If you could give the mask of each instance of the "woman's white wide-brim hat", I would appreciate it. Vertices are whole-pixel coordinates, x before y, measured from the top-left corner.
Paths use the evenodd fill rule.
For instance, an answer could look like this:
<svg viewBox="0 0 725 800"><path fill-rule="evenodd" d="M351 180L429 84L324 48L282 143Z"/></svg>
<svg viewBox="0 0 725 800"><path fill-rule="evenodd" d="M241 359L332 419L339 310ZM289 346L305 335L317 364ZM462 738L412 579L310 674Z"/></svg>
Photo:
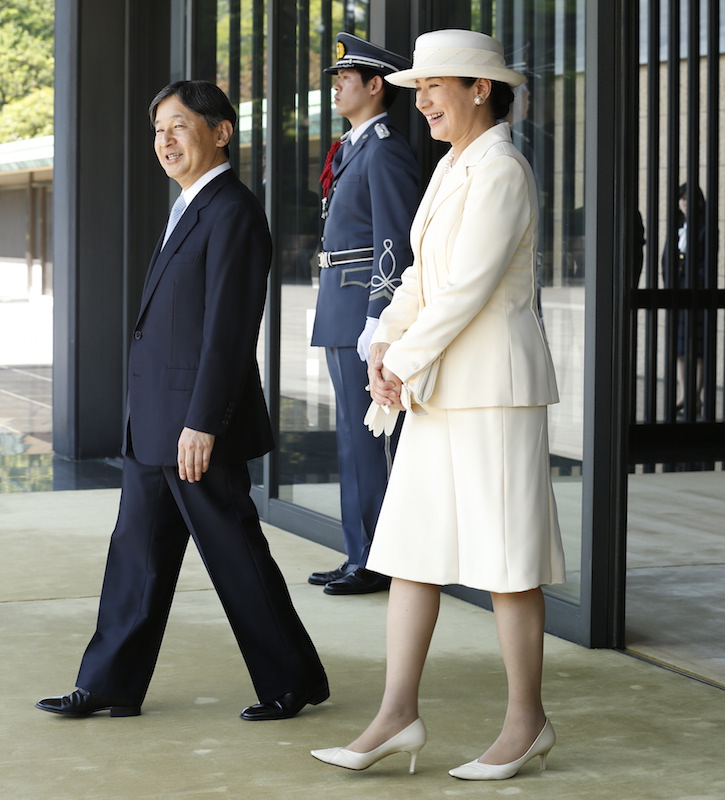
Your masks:
<svg viewBox="0 0 725 800"><path fill-rule="evenodd" d="M507 67L505 63L502 43L485 34L467 30L446 29L422 34L416 39L412 68L384 76L386 80L394 85L414 89L416 79L438 77L456 77L485 78L506 83L513 87L519 86L526 81L526 76Z"/></svg>

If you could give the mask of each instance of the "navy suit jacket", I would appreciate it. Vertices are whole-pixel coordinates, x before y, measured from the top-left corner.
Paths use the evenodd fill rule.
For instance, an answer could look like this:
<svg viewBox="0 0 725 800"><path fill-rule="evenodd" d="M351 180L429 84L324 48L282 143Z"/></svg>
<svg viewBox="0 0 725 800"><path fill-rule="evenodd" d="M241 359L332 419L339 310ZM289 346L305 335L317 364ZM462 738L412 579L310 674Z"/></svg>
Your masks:
<svg viewBox="0 0 725 800"><path fill-rule="evenodd" d="M264 304L271 253L271 241L265 214L254 196L230 169L213 179L190 203L162 251L160 238L149 267L130 350L128 398L123 453L132 449L135 458L146 465L169 466L177 464L177 441L184 426L217 436L211 456L211 465L239 465L272 449L272 435L255 353Z"/></svg>
<svg viewBox="0 0 725 800"><path fill-rule="evenodd" d="M312 341L312 346L355 347L368 316L378 318L390 301L404 271L412 262L410 227L418 199L418 172L416 160L406 139L394 129L388 128L389 136L379 137L375 125L370 125L359 138L348 155L336 166L320 249L334 251L373 247L373 260L320 270L320 283ZM386 125L387 116L380 120Z"/></svg>

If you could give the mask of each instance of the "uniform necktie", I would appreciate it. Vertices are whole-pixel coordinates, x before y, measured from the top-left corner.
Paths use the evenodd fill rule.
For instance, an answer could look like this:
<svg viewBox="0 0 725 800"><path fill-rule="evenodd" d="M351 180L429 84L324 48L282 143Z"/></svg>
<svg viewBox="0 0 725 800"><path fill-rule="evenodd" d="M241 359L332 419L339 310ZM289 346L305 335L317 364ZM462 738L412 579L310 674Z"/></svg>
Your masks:
<svg viewBox="0 0 725 800"><path fill-rule="evenodd" d="M339 163L336 159L335 167L347 160L352 149L353 145L349 137L343 137L341 151L340 149Z"/></svg>
<svg viewBox="0 0 725 800"><path fill-rule="evenodd" d="M183 213L186 207L186 204L183 197L183 194L180 194L173 205L170 213L162 246L163 248Z"/></svg>

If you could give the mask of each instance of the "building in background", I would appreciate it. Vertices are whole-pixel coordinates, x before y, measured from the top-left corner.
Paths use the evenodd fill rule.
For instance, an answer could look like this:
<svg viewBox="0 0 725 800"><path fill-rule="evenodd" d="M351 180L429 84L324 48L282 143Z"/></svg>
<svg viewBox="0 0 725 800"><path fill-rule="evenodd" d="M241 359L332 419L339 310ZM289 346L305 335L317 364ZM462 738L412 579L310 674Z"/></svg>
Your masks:
<svg viewBox="0 0 725 800"><path fill-rule="evenodd" d="M53 168L53 136L46 136L12 143L0 144L0 300L24 299L30 296L52 293L52 190Z"/></svg>

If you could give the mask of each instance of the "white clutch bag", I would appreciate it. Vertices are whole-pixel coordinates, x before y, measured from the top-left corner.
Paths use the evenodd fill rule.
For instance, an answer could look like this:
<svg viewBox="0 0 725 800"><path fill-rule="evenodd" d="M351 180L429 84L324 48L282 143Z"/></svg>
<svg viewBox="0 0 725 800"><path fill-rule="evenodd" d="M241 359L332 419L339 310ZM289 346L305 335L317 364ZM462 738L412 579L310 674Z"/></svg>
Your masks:
<svg viewBox="0 0 725 800"><path fill-rule="evenodd" d="M435 387L441 362L444 354L442 352L437 358L426 367L410 379L405 385L411 400L411 404L418 404L422 405L429 401Z"/></svg>

